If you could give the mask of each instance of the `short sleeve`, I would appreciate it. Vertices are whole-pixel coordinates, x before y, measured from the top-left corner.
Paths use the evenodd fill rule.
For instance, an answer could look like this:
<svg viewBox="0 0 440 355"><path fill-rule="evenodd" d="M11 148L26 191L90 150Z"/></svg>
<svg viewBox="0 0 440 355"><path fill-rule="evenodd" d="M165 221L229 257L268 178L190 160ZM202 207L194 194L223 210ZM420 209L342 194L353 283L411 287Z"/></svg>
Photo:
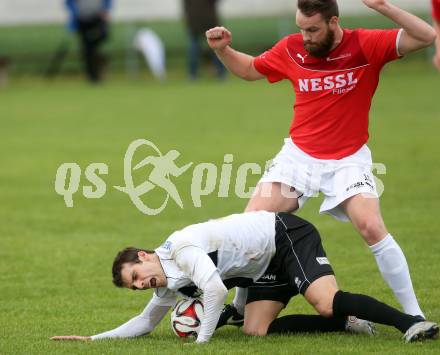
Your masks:
<svg viewBox="0 0 440 355"><path fill-rule="evenodd" d="M363 51L369 62L380 67L391 61L395 60L401 57L398 50L398 47L402 30L400 29L389 29L387 30L359 30L359 40Z"/></svg>
<svg viewBox="0 0 440 355"><path fill-rule="evenodd" d="M288 37L285 37L269 50L263 53L259 56L254 59L253 64L256 70L266 77L270 83L274 83L287 78L286 69L287 62L286 58L286 54L287 42Z"/></svg>

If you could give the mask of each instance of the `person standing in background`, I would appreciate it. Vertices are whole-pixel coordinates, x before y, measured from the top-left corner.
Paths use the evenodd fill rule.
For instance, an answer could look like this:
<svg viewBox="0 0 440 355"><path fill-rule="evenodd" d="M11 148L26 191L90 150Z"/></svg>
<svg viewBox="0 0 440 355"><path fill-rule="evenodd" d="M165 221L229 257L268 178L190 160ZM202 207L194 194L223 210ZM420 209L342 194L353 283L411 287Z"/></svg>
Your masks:
<svg viewBox="0 0 440 355"><path fill-rule="evenodd" d="M190 79L193 80L197 79L200 66L200 60L202 52L201 42L204 38L206 31L213 27L218 26L220 22L219 19L217 9L218 0L184 0L183 4L184 8L184 15L189 38L188 55L188 70ZM216 70L217 75L221 80L226 76L226 71L223 65L214 53L211 53L212 57L212 61Z"/></svg>
<svg viewBox="0 0 440 355"><path fill-rule="evenodd" d="M65 2L70 14L70 21L69 25L70 29L77 32L81 43L82 57L84 64L85 72L89 81L93 83L99 82L102 78L102 69L105 58L99 52L99 46L107 40L109 31L109 12L112 5L112 0L65 0Z"/></svg>
<svg viewBox="0 0 440 355"><path fill-rule="evenodd" d="M436 52L433 58L433 63L436 68L440 71L440 0L431 0L432 2L432 9L433 25L436 31L437 35L436 44L435 43L436 48Z"/></svg>

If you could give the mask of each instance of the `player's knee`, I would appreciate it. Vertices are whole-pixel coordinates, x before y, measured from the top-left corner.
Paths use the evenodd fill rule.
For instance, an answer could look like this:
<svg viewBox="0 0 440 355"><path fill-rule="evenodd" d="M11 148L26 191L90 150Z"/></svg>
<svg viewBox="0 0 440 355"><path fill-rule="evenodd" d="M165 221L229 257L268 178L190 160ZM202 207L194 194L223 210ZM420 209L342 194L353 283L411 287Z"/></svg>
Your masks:
<svg viewBox="0 0 440 355"><path fill-rule="evenodd" d="M267 327L258 326L254 326L245 324L242 329L242 331L245 335L254 336L266 336L267 334Z"/></svg>
<svg viewBox="0 0 440 355"><path fill-rule="evenodd" d="M314 305L314 307L319 314L324 317L329 318L333 316L333 305L332 301L328 300L323 300Z"/></svg>
<svg viewBox="0 0 440 355"><path fill-rule="evenodd" d="M384 224L381 218L375 217L371 218L367 218L362 221L358 224L359 231L365 240L369 245L373 245L383 239L387 232Z"/></svg>

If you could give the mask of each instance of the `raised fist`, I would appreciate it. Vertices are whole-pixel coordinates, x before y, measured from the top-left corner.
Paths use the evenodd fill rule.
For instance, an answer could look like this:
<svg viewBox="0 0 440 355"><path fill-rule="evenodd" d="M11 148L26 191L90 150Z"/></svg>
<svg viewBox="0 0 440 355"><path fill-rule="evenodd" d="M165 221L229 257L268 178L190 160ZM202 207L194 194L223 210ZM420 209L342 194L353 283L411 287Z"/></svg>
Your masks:
<svg viewBox="0 0 440 355"><path fill-rule="evenodd" d="M206 31L206 36L209 47L214 50L221 50L227 47L231 43L232 39L232 35L230 31L223 27L216 27Z"/></svg>

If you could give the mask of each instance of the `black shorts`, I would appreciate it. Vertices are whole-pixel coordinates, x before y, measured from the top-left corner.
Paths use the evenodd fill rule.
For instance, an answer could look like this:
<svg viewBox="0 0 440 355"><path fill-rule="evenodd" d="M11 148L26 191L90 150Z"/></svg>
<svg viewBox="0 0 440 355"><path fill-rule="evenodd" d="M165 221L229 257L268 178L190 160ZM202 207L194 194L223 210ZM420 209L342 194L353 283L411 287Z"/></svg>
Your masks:
<svg viewBox="0 0 440 355"><path fill-rule="evenodd" d="M290 298L300 293L304 295L308 287L312 282L321 277L327 275L334 275L333 270L329 263L322 245L321 239L319 233L313 225L297 216L286 213L277 213L275 227L276 233L275 238L276 252L264 275L258 280L251 285L248 289L247 303L263 300L269 300L281 302L285 305L289 302Z"/></svg>

